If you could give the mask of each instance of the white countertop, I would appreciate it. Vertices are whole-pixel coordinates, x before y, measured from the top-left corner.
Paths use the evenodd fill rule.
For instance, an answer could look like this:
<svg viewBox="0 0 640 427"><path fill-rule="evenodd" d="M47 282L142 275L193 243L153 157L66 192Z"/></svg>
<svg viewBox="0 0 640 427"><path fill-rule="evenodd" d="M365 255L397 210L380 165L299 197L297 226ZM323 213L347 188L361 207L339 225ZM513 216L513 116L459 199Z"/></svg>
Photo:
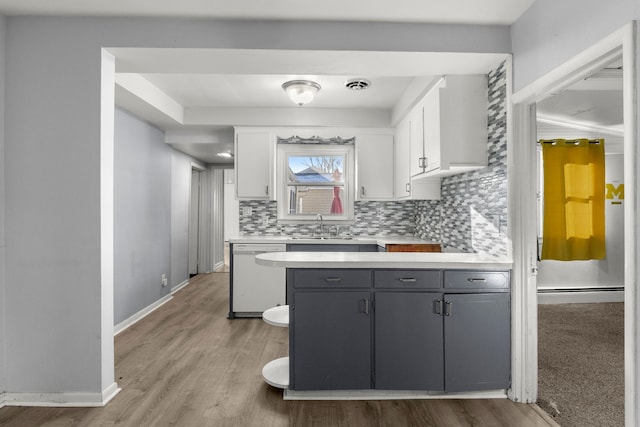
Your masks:
<svg viewBox="0 0 640 427"><path fill-rule="evenodd" d="M239 236L228 239L230 244L243 244L260 243L258 244L273 243L304 244L376 244L383 247L387 244L421 244L440 243L438 242L428 241L410 236L354 236L351 238L326 238L322 239L314 238L305 238L305 236L292 236L286 235L270 236Z"/></svg>
<svg viewBox="0 0 640 427"><path fill-rule="evenodd" d="M295 268L383 268L408 269L512 269L512 261L504 258L497 258L471 253L401 253L395 252L391 253L385 252L272 252L256 255L256 263L265 266Z"/></svg>

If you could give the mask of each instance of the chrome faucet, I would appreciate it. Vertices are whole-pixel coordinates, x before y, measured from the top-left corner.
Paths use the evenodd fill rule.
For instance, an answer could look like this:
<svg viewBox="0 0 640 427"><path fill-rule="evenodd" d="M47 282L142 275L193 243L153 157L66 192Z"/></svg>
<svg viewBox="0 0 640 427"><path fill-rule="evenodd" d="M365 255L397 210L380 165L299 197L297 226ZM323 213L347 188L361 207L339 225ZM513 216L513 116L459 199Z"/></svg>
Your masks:
<svg viewBox="0 0 640 427"><path fill-rule="evenodd" d="M320 225L320 234L321 236L324 235L323 218L324 217L320 214L317 214L316 217L316 229L317 229L318 221Z"/></svg>

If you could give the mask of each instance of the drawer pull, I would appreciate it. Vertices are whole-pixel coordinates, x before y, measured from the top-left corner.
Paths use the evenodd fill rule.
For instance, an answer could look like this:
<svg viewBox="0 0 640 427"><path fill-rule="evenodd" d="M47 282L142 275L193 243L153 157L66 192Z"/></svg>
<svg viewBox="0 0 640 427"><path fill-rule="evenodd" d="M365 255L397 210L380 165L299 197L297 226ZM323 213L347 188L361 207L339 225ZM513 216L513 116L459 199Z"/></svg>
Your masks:
<svg viewBox="0 0 640 427"><path fill-rule="evenodd" d="M467 281L473 283L485 283L487 281L486 278L468 278Z"/></svg>
<svg viewBox="0 0 640 427"><path fill-rule="evenodd" d="M410 277L405 277L397 279L402 282L415 282L417 281L416 278Z"/></svg>
<svg viewBox="0 0 640 427"><path fill-rule="evenodd" d="M324 278L325 282L335 283L337 282L341 282L342 278L343 277L326 277Z"/></svg>

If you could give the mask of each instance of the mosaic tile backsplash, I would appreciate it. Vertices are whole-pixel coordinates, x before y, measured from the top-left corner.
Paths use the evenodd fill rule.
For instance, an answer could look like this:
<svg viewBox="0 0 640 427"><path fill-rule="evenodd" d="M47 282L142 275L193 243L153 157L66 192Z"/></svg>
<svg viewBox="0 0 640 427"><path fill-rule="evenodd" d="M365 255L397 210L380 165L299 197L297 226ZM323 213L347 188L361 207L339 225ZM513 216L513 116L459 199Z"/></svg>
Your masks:
<svg viewBox="0 0 640 427"><path fill-rule="evenodd" d="M387 202L354 202L355 216L355 224L348 226L341 226L341 234L348 234L360 236L376 236L380 235L395 236L413 236L415 232L415 205L413 201L391 201ZM278 235L282 234L291 235L297 234L308 235L314 233L315 225L277 225L275 219L277 215L277 202L271 201L240 201L240 230L243 235ZM251 215L242 215L243 208L250 207L252 211Z"/></svg>
<svg viewBox="0 0 640 427"><path fill-rule="evenodd" d="M441 241L444 250L463 252L475 252L501 256L508 255L507 236L507 152L506 129L506 70L505 63L489 74L488 106L488 166L480 170L443 178L441 182L441 200L437 202L429 201L421 201L416 203L417 218L415 235L426 239Z"/></svg>
<svg viewBox="0 0 640 427"><path fill-rule="evenodd" d="M489 74L488 143L488 166L480 170L443 178L441 184L441 200L373 202L355 202L355 223L348 227L342 227L342 232L357 235L416 236L427 240L442 242L443 250L455 252L475 252L501 256L508 255L507 236L507 167L506 114L506 68L504 64ZM240 233L246 235L312 234L314 230L314 225L288 225L280 226L276 225L277 209L276 201L240 201ZM252 215L241 215L245 207L251 207Z"/></svg>

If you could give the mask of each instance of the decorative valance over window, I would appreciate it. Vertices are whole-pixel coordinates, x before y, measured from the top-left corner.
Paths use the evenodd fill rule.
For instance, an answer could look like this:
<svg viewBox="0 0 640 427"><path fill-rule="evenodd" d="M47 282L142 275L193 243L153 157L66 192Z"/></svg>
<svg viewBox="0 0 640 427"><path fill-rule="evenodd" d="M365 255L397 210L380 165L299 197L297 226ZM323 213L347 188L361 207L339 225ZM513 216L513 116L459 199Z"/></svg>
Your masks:
<svg viewBox="0 0 640 427"><path fill-rule="evenodd" d="M348 138L336 137L326 138L315 136L305 138L298 136L292 136L288 138L277 137L277 144L321 144L336 145L355 144L355 137Z"/></svg>

